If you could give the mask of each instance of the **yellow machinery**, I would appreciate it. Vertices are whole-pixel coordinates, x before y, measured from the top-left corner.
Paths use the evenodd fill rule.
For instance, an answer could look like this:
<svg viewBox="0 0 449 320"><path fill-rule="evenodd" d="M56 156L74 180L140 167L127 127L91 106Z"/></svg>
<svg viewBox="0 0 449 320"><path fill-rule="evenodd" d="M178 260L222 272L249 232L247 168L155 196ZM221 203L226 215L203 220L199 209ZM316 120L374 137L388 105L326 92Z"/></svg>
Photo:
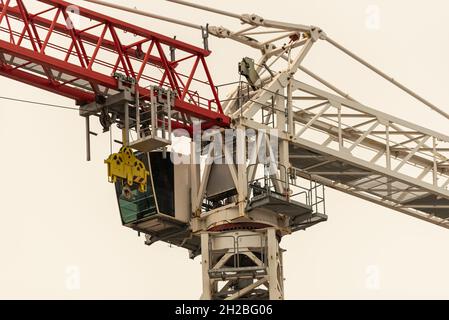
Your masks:
<svg viewBox="0 0 449 320"><path fill-rule="evenodd" d="M108 166L108 178L109 182L114 183L117 181L117 178L125 180L128 185L131 186L135 183L139 184L139 192L146 192L147 188L147 178L149 174L142 161L138 160L135 156L132 150L128 147L122 147L119 152L111 155L109 157L105 162Z"/></svg>

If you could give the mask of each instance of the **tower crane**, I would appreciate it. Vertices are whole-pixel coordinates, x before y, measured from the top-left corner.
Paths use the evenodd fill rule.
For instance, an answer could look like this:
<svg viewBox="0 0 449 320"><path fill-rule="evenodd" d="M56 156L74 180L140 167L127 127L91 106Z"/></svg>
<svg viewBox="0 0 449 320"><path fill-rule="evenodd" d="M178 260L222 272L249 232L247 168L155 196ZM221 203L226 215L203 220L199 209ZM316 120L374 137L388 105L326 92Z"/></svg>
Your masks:
<svg viewBox="0 0 449 320"><path fill-rule="evenodd" d="M240 30L211 25L203 26L98 0L84 1L200 30L204 41L202 48L62 0L0 0L0 75L74 100L86 122L86 154L90 161L91 119L98 118L105 132L120 129L120 148L106 159L109 181L114 183L122 224L145 235L146 244L162 241L187 249L191 258L201 255L203 291L201 299L284 299L283 254L280 244L283 237L327 221L324 188L328 187L445 228L449 228L449 136L393 116L363 104L304 66L303 62L318 42L327 43L448 120L449 114L341 45L319 27L269 20L255 14L238 14L181 0L167 1L238 21L243 25ZM258 57L243 57L238 66L240 79L234 83L217 86L207 63L210 53L208 37L215 37L237 43L260 52ZM183 156L172 149L173 136L183 135L189 138L190 153ZM223 90L230 93L222 98Z"/></svg>

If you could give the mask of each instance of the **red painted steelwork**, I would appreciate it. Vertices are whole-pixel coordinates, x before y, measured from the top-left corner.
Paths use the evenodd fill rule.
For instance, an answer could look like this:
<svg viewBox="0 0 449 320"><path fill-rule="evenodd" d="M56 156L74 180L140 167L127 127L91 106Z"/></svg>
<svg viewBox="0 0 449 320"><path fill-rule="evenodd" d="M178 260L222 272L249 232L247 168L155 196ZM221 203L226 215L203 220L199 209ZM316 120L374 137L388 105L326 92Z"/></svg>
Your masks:
<svg viewBox="0 0 449 320"><path fill-rule="evenodd" d="M211 52L105 15L59 0L46 0L32 1L41 7L35 14L28 11L24 0L0 0L0 75L76 100L81 105L95 100L96 95L109 95L118 89L118 82L113 73L121 73L137 81L141 99L150 99L150 86L159 86L175 91L177 95L173 109L181 114L172 120L173 126L190 130L194 119L202 120L203 128L215 126L228 127L231 121L223 112L213 81L205 59ZM170 61L165 52L174 49L179 57L176 61ZM74 22L74 18L82 19L83 28L77 26ZM199 74L200 66L204 73Z"/></svg>

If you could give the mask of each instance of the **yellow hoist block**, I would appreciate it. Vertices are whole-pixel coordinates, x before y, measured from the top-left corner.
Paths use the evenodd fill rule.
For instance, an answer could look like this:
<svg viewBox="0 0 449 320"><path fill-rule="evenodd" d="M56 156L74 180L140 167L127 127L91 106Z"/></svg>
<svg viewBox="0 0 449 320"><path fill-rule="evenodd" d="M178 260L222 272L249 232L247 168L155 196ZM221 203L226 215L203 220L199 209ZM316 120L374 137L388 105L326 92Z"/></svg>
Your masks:
<svg viewBox="0 0 449 320"><path fill-rule="evenodd" d="M114 183L119 179L126 180L127 185L131 186L135 183L139 184L139 192L146 192L147 188L147 178L149 174L145 167L144 163L136 158L132 150L128 147L122 147L119 152L111 155L109 157L105 162L108 166L108 178L109 182Z"/></svg>

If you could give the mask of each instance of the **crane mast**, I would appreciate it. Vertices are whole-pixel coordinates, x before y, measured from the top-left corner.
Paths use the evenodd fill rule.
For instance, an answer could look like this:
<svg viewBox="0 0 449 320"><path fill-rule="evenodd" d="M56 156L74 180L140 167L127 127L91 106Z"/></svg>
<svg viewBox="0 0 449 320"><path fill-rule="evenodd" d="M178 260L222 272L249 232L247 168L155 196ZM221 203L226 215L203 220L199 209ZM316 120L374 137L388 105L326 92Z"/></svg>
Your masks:
<svg viewBox="0 0 449 320"><path fill-rule="evenodd" d="M22 0L8 0L0 2L0 75L76 100L85 121L87 153L90 160L90 118L98 117L105 131L111 131L115 124L122 133L121 149L106 160L110 181L115 183L122 224L146 235L146 244L163 241L188 249L191 258L201 255L203 278L202 299L284 299L283 250L279 245L283 237L327 221L324 187L329 187L445 228L449 228L449 136L395 117L361 103L306 67L304 62L318 42L326 43L347 55L432 110L449 119L446 112L339 44L318 27L269 20L254 14L237 14L180 0L168 1L241 21L243 28L236 31L220 26L202 26L97 0L86 1L203 31L204 49L60 0L39 0L40 8L30 13ZM239 65L240 81L216 87L206 61L209 55L208 36L230 40L261 52L259 57L243 57ZM189 155L180 155L171 148L173 135L189 136L190 151ZM82 28L76 26L76 18L83 20ZM225 98L218 94L226 89L230 92Z"/></svg>

